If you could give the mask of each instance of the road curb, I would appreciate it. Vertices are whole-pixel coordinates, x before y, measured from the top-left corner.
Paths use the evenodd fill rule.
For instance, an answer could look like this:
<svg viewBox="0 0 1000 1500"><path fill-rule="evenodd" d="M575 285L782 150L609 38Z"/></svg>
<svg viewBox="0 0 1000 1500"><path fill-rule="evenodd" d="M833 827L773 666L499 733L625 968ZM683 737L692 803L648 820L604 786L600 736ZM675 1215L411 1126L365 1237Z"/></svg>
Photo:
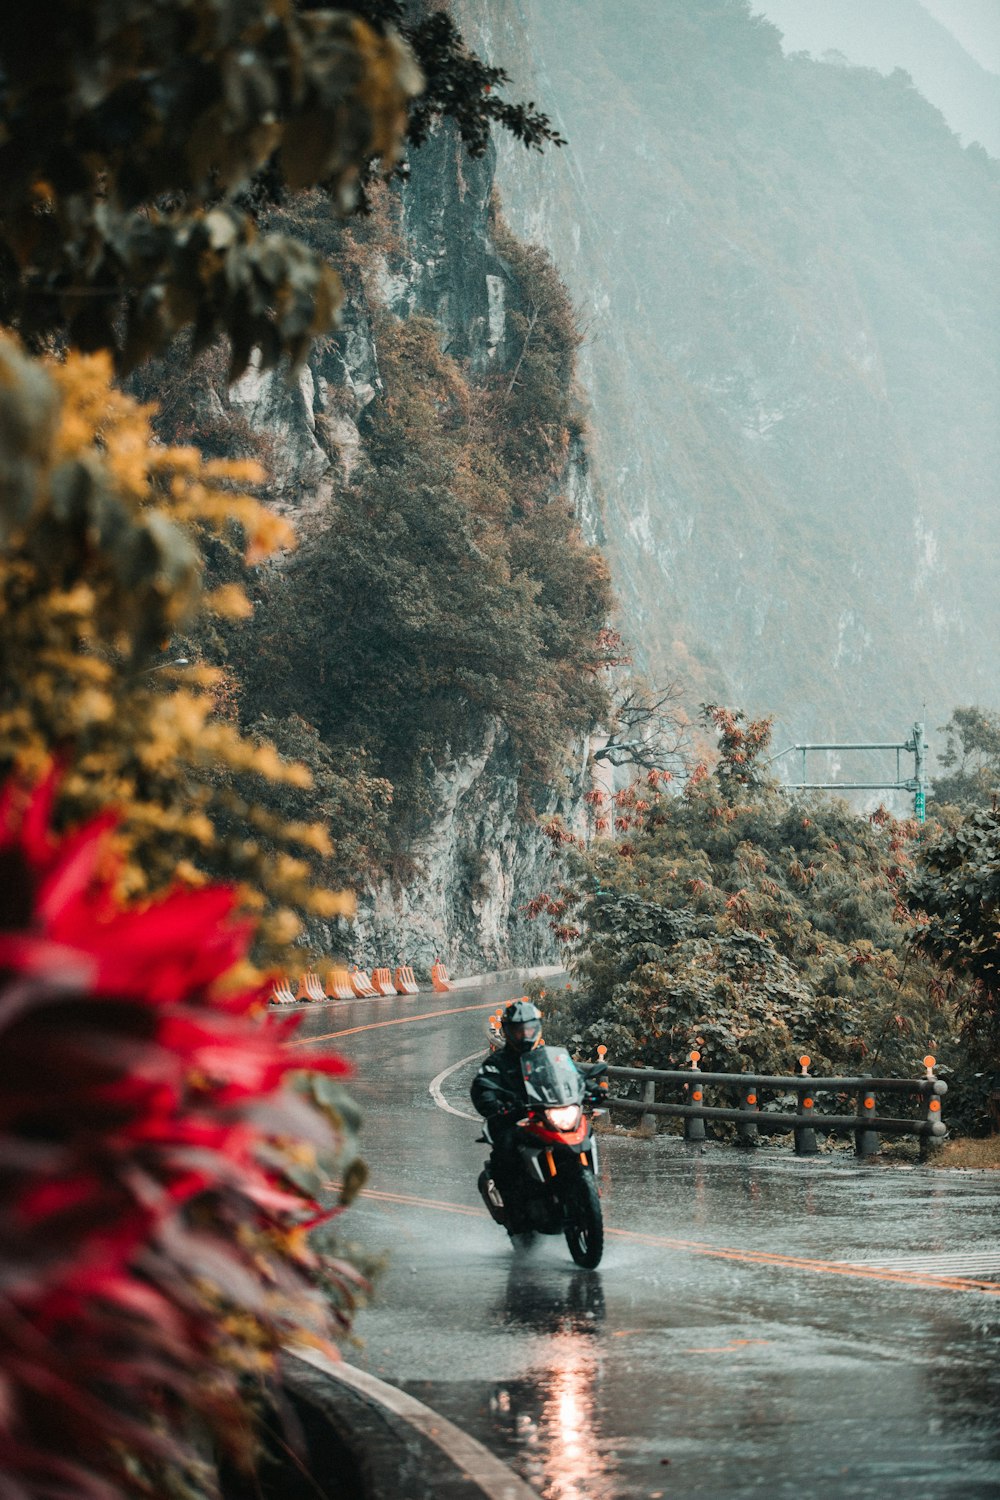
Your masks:
<svg viewBox="0 0 1000 1500"><path fill-rule="evenodd" d="M346 1362L334 1362L312 1349L298 1348L285 1352L282 1372L294 1392L321 1406L332 1423L337 1441L346 1445L365 1478L371 1500L486 1500L538 1500L538 1494L478 1441L417 1399ZM321 1485L326 1475L317 1472Z"/></svg>

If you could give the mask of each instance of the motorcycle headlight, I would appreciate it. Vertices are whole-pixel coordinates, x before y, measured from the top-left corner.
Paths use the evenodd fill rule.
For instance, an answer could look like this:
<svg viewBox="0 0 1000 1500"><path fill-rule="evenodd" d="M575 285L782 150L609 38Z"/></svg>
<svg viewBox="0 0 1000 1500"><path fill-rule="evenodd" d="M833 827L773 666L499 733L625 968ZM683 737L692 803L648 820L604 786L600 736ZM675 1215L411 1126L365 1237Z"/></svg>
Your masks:
<svg viewBox="0 0 1000 1500"><path fill-rule="evenodd" d="M546 1120L554 1129L565 1132L573 1131L579 1123L581 1116L581 1107L575 1104L549 1108L544 1111Z"/></svg>

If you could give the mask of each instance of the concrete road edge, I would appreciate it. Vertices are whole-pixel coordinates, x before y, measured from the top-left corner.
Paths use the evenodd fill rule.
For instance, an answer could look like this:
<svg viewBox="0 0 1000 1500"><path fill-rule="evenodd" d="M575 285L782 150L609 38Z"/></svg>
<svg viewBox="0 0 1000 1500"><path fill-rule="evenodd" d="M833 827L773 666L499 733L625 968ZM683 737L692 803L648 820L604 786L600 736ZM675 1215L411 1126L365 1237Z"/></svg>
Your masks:
<svg viewBox="0 0 1000 1500"><path fill-rule="evenodd" d="M430 1445L440 1470L437 1480L432 1480L432 1493L458 1493L457 1482L462 1496L474 1500L538 1500L537 1494L483 1445L431 1408L399 1389L345 1362L332 1361L317 1351L297 1346L287 1350L285 1358L302 1362L329 1379L349 1387L378 1408L389 1425L409 1429Z"/></svg>

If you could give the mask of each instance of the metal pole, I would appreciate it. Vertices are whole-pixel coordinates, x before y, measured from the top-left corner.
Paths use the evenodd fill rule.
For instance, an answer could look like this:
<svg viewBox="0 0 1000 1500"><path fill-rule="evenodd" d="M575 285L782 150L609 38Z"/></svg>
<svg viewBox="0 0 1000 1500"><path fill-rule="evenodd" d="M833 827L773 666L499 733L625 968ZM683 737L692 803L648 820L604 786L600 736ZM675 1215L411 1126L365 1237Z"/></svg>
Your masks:
<svg viewBox="0 0 1000 1500"><path fill-rule="evenodd" d="M916 722L913 727L913 747L915 759L915 775L914 812L918 821L923 825L926 817L926 744L924 736L924 723Z"/></svg>

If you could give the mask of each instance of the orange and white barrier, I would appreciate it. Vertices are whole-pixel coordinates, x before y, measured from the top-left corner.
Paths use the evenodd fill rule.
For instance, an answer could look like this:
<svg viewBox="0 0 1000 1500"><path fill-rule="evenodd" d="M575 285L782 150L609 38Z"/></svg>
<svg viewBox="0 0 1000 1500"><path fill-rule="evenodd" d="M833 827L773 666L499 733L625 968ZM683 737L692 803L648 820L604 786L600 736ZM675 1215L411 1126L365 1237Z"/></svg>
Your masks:
<svg viewBox="0 0 1000 1500"><path fill-rule="evenodd" d="M438 959L431 967L431 977L434 990L438 992L449 992L452 988L447 969Z"/></svg>
<svg viewBox="0 0 1000 1500"><path fill-rule="evenodd" d="M374 997L378 992L373 985L369 974L355 966L350 972L350 982L355 995L362 998Z"/></svg>
<svg viewBox="0 0 1000 1500"><path fill-rule="evenodd" d="M385 996L395 996L398 992L393 983L391 968L381 967L372 970L371 982L378 994Z"/></svg>
<svg viewBox="0 0 1000 1500"><path fill-rule="evenodd" d="M326 998L319 975L314 971L306 971L301 977L298 991L296 998L301 1000L320 1001Z"/></svg>
<svg viewBox="0 0 1000 1500"><path fill-rule="evenodd" d="M345 1000L355 998L355 992L352 986L350 973L346 967L340 966L334 966L329 972L325 989L326 997Z"/></svg>
<svg viewBox="0 0 1000 1500"><path fill-rule="evenodd" d="M290 1004L296 1002L296 995L292 992L290 982L286 976L279 980L275 980L268 1001L273 1004Z"/></svg>
<svg viewBox="0 0 1000 1500"><path fill-rule="evenodd" d="M407 965L403 965L396 968L394 982L397 993L402 994L417 994L419 988L412 967Z"/></svg>

